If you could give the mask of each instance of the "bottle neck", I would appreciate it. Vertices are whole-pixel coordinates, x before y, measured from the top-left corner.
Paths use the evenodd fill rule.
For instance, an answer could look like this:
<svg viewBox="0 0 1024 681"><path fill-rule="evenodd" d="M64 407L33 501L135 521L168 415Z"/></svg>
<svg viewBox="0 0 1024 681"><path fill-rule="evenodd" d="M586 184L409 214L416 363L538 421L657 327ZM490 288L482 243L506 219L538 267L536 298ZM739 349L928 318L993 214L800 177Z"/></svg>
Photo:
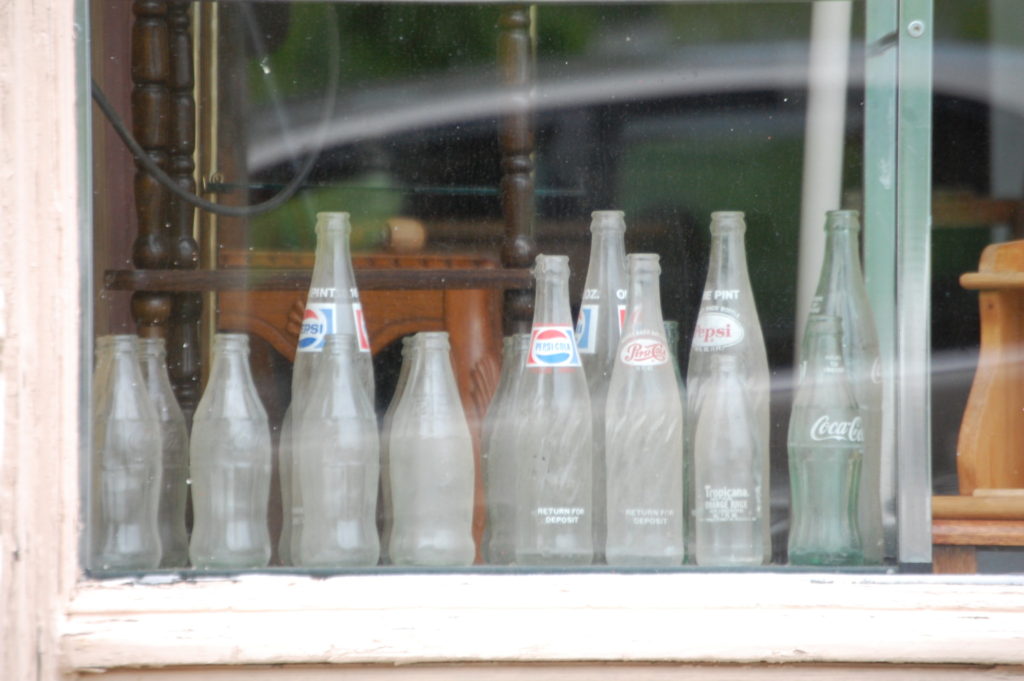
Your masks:
<svg viewBox="0 0 1024 681"><path fill-rule="evenodd" d="M438 401L432 400L427 403L443 407L447 400L459 400L458 392L451 365L450 348L446 332L425 332L420 334L420 340L412 355L412 365L410 370L408 392L413 394L428 395L442 399Z"/></svg>
<svg viewBox="0 0 1024 681"><path fill-rule="evenodd" d="M711 288L719 290L749 289L749 279L745 249L744 229L740 226L734 225L727 225L712 229L711 251L709 260L708 281Z"/></svg>
<svg viewBox="0 0 1024 681"><path fill-rule="evenodd" d="M568 265L566 256L541 256L537 258L534 274L536 282L536 291L534 317L533 321L535 326L540 325L572 326L568 292Z"/></svg>
<svg viewBox="0 0 1024 681"><path fill-rule="evenodd" d="M591 227L591 250L586 285L588 289L598 289L598 294L614 294L616 290L623 286L626 275L624 238L625 226L622 213L617 211L600 211L593 213Z"/></svg>
<svg viewBox="0 0 1024 681"><path fill-rule="evenodd" d="M819 296L826 297L840 292L848 286L848 282L852 280L861 280L863 276L860 262L858 236L858 230L845 227L833 229L827 229L822 274L818 292ZM834 311L822 309L821 312L835 313Z"/></svg>
<svg viewBox="0 0 1024 681"><path fill-rule="evenodd" d="M210 383L226 384L246 383L250 382L250 375L248 363L249 352L247 337L234 334L218 334L215 339L210 379Z"/></svg>
<svg viewBox="0 0 1024 681"><path fill-rule="evenodd" d="M317 243L309 296L310 300L341 302L352 301L359 298L352 269L350 247L349 243L351 230L348 213L318 213L316 229Z"/></svg>
<svg viewBox="0 0 1024 681"><path fill-rule="evenodd" d="M662 315L660 295L660 268L657 261L657 256L631 255L629 277L629 304L626 324L622 335L650 335L665 338L665 327Z"/></svg>

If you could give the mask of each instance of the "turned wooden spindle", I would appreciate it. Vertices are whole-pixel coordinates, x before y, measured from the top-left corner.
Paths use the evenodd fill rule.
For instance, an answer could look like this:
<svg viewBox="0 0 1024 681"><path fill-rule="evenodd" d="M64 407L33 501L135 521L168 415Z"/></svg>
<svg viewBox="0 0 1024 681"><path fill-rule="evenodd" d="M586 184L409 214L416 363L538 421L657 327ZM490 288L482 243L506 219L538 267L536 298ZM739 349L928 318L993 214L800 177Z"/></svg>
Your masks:
<svg viewBox="0 0 1024 681"><path fill-rule="evenodd" d="M503 9L499 22L498 58L502 82L512 94L513 100L509 113L501 122L499 137L502 154L501 198L505 229L501 260L504 267L519 268L531 267L536 253L536 246L533 234L534 216L534 186L532 153L534 149L532 86L533 80L532 40L530 33L531 18L528 7L516 5ZM532 321L533 293L530 289L508 290L505 295L505 333L527 332Z"/></svg>
<svg viewBox="0 0 1024 681"><path fill-rule="evenodd" d="M158 0L135 0L132 7L135 18L132 30L132 116L133 134L150 159L163 169L168 168L169 115L169 91L167 85L169 70L166 3ZM138 162L134 185L138 231L133 247L133 264L139 269L163 269L172 261L166 226L168 206L168 192ZM164 293L139 291L133 295L132 312L139 334L146 337L164 337L171 312L171 295Z"/></svg>

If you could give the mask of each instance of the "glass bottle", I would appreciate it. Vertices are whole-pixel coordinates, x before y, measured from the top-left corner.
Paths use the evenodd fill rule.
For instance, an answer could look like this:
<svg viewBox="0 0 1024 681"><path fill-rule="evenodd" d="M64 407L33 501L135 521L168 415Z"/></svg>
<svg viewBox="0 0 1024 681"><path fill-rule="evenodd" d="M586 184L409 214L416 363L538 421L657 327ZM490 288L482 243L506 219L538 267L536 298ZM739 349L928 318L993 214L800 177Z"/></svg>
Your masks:
<svg viewBox="0 0 1024 681"><path fill-rule="evenodd" d="M301 412L314 375L318 372L318 365L326 334L347 334L357 338L359 351L359 375L372 404L376 398L370 345L354 275L349 244L351 226L348 212L319 212L315 228L317 238L314 266L294 362L291 389L292 398L283 419L279 443L279 469L283 515L279 551L283 563L290 564L302 522L302 503L292 459L295 414Z"/></svg>
<svg viewBox="0 0 1024 681"><path fill-rule="evenodd" d="M686 381L688 402L687 421L695 424L705 396L704 388L711 381L711 357L716 354L730 354L739 357L745 391L750 401L758 444L764 451L760 499L770 500L769 465L769 408L770 382L766 350L748 273L744 240L746 228L743 212L735 211L712 212L709 268L692 340ZM764 537L764 563L771 560L770 512L761 517L761 526ZM688 521L694 517L695 491L692 480L685 493ZM686 440L687 467L693 468L695 430L690 428Z"/></svg>
<svg viewBox="0 0 1024 681"><path fill-rule="evenodd" d="M593 465L592 528L594 539L595 562L603 562L606 532L605 437L604 417L609 384L625 319L627 303L627 275L624 236L626 228L623 211L603 210L591 213L591 253L576 329L576 340L590 395L593 432Z"/></svg>
<svg viewBox="0 0 1024 681"><path fill-rule="evenodd" d="M518 396L529 348L530 334L523 333L505 337L503 344L503 360L499 382L485 417L481 434L483 475L487 510L487 519L483 540L483 557L488 564L505 565L515 562L515 507L516 461L519 453L514 444L518 410Z"/></svg>
<svg viewBox="0 0 1024 681"><path fill-rule="evenodd" d="M685 386L681 371L679 352L680 335L679 324L677 320L665 320L665 333L679 390L681 402L686 420L687 402ZM689 564L695 563L695 539L694 532L695 524L692 516L687 514L684 510L684 563ZM683 491L692 489L693 472L690 459L685 456L685 443L687 436L687 428L684 428L683 485ZM684 509L690 504L684 494Z"/></svg>
<svg viewBox="0 0 1024 681"><path fill-rule="evenodd" d="M683 478L683 408L664 330L659 289L659 256L654 254L630 254L628 258L629 280L629 306L608 391L606 414L607 543L605 553L609 565L628 566L674 566L682 563L684 553Z"/></svg>
<svg viewBox="0 0 1024 681"><path fill-rule="evenodd" d="M864 454L862 463L858 513L865 563L879 564L885 555L895 557L895 474L891 456L882 458L882 389L879 342L860 263L858 237L860 230L858 211L836 210L827 212L825 225L826 237L824 257L821 274L809 313L835 316L841 319L843 355L848 382L861 412L864 426ZM890 505L886 510L887 524L893 529L884 538L882 496L883 488ZM806 329L800 351L802 358L808 350L809 336Z"/></svg>
<svg viewBox="0 0 1024 681"><path fill-rule="evenodd" d="M808 320L806 361L801 366L801 379L794 401L789 425L788 446L791 498L791 523L788 546L789 562L795 565L860 565L864 559L858 523L858 493L864 443L862 417L847 381L843 357L841 321L835 316L811 315Z"/></svg>
<svg viewBox="0 0 1024 681"><path fill-rule="evenodd" d="M476 554L472 531L475 476L473 446L451 364L447 332L425 332L420 334L420 348L410 369L404 392L395 412L390 434L389 455L391 493L394 515L389 550L390 559L395 565L462 566L471 564Z"/></svg>
<svg viewBox="0 0 1024 681"><path fill-rule="evenodd" d="M356 338L350 335L328 334L325 339L319 370L313 382L293 440L295 457L304 509L304 520L293 556L296 564L306 567L351 567L376 565L379 555L379 541L375 520L379 473L379 439L375 413L358 375Z"/></svg>
<svg viewBox="0 0 1024 681"><path fill-rule="evenodd" d="M515 442L519 452L516 493L516 562L522 565L590 565L593 559L592 508L592 417L587 386L571 323L568 293L568 256L538 254L535 264L536 295L530 345L521 386L521 396Z"/></svg>
<svg viewBox="0 0 1024 681"><path fill-rule="evenodd" d="M720 353L711 356L710 379L704 387L705 395L695 423L694 450L695 527L696 563L702 566L723 567L727 566L760 565L765 562L761 518L768 512L762 492L761 478L765 453L763 445L756 436L756 425L743 380L739 356Z"/></svg>
<svg viewBox="0 0 1024 681"><path fill-rule="evenodd" d="M88 567L94 570L131 570L156 568L161 562L161 540L158 522L161 481L161 428L155 408L149 395L140 369L135 335L110 335L98 337L96 346L97 360L94 376L92 413L93 443L91 481L90 544Z"/></svg>
<svg viewBox="0 0 1024 681"><path fill-rule="evenodd" d="M247 335L222 333L214 336L211 374L194 416L190 445L190 469L194 518L194 525L189 550L192 566L201 569L238 569L263 567L268 564L271 552L267 522L272 450L267 415L254 386L248 361L249 345Z"/></svg>
<svg viewBox="0 0 1024 681"><path fill-rule="evenodd" d="M393 523L393 505L391 499L390 472L390 438L395 412L407 385L410 366L415 362L415 355L418 351L420 338L418 334L402 337L402 362L392 398L382 418L380 442L380 495L377 514L380 531L380 562L385 565L390 563L388 549Z"/></svg>
<svg viewBox="0 0 1024 681"><path fill-rule="evenodd" d="M186 525L186 508L188 493L188 433L183 413L173 392L167 372L165 342L163 338L139 338L137 342L141 370L149 396L155 408L160 426L162 448L162 469L158 520L162 549L161 567L185 567L188 562L188 535Z"/></svg>

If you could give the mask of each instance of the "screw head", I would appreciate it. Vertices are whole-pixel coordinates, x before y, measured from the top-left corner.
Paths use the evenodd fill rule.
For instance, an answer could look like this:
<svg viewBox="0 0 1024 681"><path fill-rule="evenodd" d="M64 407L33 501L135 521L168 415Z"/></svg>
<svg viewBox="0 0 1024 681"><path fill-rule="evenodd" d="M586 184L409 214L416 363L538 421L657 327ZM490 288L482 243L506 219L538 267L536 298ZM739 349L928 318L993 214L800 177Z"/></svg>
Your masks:
<svg viewBox="0 0 1024 681"><path fill-rule="evenodd" d="M919 20L913 20L908 24L907 29L909 35L914 38L921 37L925 31L925 25L923 21Z"/></svg>

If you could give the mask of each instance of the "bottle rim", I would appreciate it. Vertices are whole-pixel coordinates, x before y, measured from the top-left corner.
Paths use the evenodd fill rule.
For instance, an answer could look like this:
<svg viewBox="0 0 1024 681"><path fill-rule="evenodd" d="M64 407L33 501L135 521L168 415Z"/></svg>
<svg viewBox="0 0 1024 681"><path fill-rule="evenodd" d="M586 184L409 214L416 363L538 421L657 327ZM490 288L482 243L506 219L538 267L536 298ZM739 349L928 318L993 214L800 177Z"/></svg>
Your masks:
<svg viewBox="0 0 1024 681"><path fill-rule="evenodd" d="M742 211L736 211L727 210L723 211L715 211L711 213L711 220L710 229L712 233L724 230L741 231L745 231L746 227L745 218L745 213Z"/></svg>
<svg viewBox="0 0 1024 681"><path fill-rule="evenodd" d="M136 337L137 348L140 354L159 356L166 356L166 343L164 338L160 338Z"/></svg>
<svg viewBox="0 0 1024 681"><path fill-rule="evenodd" d="M126 349L130 349L137 352L141 338L134 334L107 334L96 337L96 348L117 347L122 346Z"/></svg>
<svg viewBox="0 0 1024 681"><path fill-rule="evenodd" d="M232 347L237 346L241 349L248 350L249 344L249 338L248 334L242 333L215 333L213 343L215 347L222 346Z"/></svg>
<svg viewBox="0 0 1024 681"><path fill-rule="evenodd" d="M447 331L425 331L415 334L419 339L418 343L421 348L426 349L450 349L449 334Z"/></svg>
<svg viewBox="0 0 1024 681"><path fill-rule="evenodd" d="M826 218L824 228L827 231L837 231L841 230L858 231L860 228L860 215L859 211L851 209L843 209L841 210L830 210L826 212Z"/></svg>
<svg viewBox="0 0 1024 681"><path fill-rule="evenodd" d="M626 227L624 219L625 211L617 210L597 210L591 212L591 221L590 228L591 232L598 231L625 231Z"/></svg>
<svg viewBox="0 0 1024 681"><path fill-rule="evenodd" d="M568 255L551 254L537 254L533 270L533 276L538 277L544 275L567 275L569 271L569 259Z"/></svg>
<svg viewBox="0 0 1024 681"><path fill-rule="evenodd" d="M346 232L351 230L350 215L348 212L340 211L321 211L316 214L315 232L319 232L323 230L330 231Z"/></svg>

